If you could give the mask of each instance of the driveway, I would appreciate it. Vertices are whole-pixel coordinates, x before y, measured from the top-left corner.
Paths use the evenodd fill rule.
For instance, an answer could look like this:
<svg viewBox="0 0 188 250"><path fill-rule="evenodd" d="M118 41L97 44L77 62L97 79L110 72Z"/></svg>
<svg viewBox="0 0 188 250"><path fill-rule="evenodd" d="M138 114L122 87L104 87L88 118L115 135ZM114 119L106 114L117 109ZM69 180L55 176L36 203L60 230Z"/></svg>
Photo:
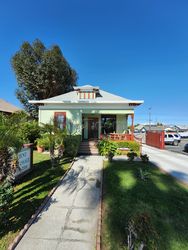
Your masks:
<svg viewBox="0 0 188 250"><path fill-rule="evenodd" d="M100 156L88 156L84 157L79 157L72 167L43 210L21 240L19 244L17 245L16 250L43 250L41 249L50 250L91 250L95 249L98 217L98 210L100 199L100 187L103 162L103 158Z"/></svg>
<svg viewBox="0 0 188 250"><path fill-rule="evenodd" d="M142 152L149 155L150 161L151 161L156 165L178 179L188 184L188 157L187 155L183 155L178 153L165 150L161 150L156 148L145 145L143 145Z"/></svg>

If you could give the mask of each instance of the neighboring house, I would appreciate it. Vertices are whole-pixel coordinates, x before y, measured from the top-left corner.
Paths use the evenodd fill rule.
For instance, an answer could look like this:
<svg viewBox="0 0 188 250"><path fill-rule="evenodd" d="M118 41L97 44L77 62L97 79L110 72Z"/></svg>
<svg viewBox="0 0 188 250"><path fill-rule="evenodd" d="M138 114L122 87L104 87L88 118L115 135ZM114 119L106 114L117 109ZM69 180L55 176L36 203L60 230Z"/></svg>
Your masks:
<svg viewBox="0 0 188 250"><path fill-rule="evenodd" d="M93 86L89 85L84 85L86 86L74 87L73 91L57 96L48 99L40 100L32 100L28 102L39 105L39 123L48 123L55 119L58 123L61 128L65 128L66 127L69 132L73 134L78 134L82 135L82 139L92 139L99 138L102 133L104 135L112 133L117 133L122 134L127 132L128 126L128 117L131 117L132 134L134 130L134 108L139 105L143 103L143 101L137 100L130 100L107 92L102 90L98 87Z"/></svg>
<svg viewBox="0 0 188 250"><path fill-rule="evenodd" d="M2 99L0 99L0 113L6 114L10 114L15 112L21 110L21 109Z"/></svg>
<svg viewBox="0 0 188 250"><path fill-rule="evenodd" d="M165 127L164 126L154 125L155 124L147 125L141 125L141 124L135 127L135 132L138 133L146 133L148 131L164 131Z"/></svg>
<svg viewBox="0 0 188 250"><path fill-rule="evenodd" d="M180 132L188 132L188 125L177 125L179 126L175 125L177 131Z"/></svg>

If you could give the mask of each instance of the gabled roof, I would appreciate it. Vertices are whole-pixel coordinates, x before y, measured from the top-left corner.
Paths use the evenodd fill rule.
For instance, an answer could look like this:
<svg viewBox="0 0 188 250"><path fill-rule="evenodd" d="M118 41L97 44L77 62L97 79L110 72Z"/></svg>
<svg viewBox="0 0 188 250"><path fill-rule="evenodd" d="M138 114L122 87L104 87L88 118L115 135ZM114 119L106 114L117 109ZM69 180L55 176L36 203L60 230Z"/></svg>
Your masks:
<svg viewBox="0 0 188 250"><path fill-rule="evenodd" d="M0 112L13 113L20 110L19 108L6 101L2 99L0 99Z"/></svg>
<svg viewBox="0 0 188 250"><path fill-rule="evenodd" d="M143 130L143 129L147 131L151 130L152 131L164 131L165 127L163 126L161 126L153 124L149 125L148 124L144 125L140 124L137 126L135 126L135 130Z"/></svg>
<svg viewBox="0 0 188 250"><path fill-rule="evenodd" d="M135 106L142 104L145 101L141 100L132 100L121 97L102 90L97 87L89 85L83 85L85 86L75 87L73 88L76 90L67 93L50 98L42 100L30 100L29 103L43 104L47 103L49 104L72 103L120 103L129 104ZM95 99L79 99L77 92L77 91L81 89L85 89L83 90L90 89L97 89L98 91Z"/></svg>

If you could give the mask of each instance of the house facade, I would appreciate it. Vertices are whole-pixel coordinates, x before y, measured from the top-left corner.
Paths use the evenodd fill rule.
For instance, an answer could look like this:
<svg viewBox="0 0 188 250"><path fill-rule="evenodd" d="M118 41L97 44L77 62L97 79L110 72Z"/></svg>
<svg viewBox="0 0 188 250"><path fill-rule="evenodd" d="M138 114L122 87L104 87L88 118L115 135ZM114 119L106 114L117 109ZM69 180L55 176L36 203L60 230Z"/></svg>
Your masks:
<svg viewBox="0 0 188 250"><path fill-rule="evenodd" d="M128 134L128 119L130 116L131 122L131 130L133 134L134 128L134 111L135 107L143 103L143 101L137 100L129 100L102 90L98 87L89 85L84 85L86 86L74 87L73 91L54 97L48 99L40 100L33 100L28 102L39 105L39 123L49 123L54 120L58 122L58 125L62 128L66 128L69 133L74 134L80 134L83 140L94 139L100 138L101 134L102 135Z"/></svg>

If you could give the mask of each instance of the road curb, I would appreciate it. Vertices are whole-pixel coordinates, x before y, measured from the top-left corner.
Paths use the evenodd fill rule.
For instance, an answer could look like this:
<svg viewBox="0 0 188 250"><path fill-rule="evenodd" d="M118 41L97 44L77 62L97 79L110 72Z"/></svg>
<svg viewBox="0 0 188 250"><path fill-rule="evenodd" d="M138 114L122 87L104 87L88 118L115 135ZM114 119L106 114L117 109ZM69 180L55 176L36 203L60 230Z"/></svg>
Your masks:
<svg viewBox="0 0 188 250"><path fill-rule="evenodd" d="M35 220L39 214L43 209L52 196L56 190L60 185L62 181L68 173L72 167L75 161L75 158L74 158L69 168L70 169L67 169L63 176L62 176L56 185L48 194L40 206L37 210L31 217L28 222L27 222L23 228L19 233L14 240L9 246L7 250L14 250L15 248L23 237Z"/></svg>
<svg viewBox="0 0 188 250"><path fill-rule="evenodd" d="M96 250L101 250L101 240L102 224L102 212L103 196L103 176L104 164L104 160L103 162L102 170L101 179L100 194L100 199L98 211L98 220L97 227L96 242Z"/></svg>

